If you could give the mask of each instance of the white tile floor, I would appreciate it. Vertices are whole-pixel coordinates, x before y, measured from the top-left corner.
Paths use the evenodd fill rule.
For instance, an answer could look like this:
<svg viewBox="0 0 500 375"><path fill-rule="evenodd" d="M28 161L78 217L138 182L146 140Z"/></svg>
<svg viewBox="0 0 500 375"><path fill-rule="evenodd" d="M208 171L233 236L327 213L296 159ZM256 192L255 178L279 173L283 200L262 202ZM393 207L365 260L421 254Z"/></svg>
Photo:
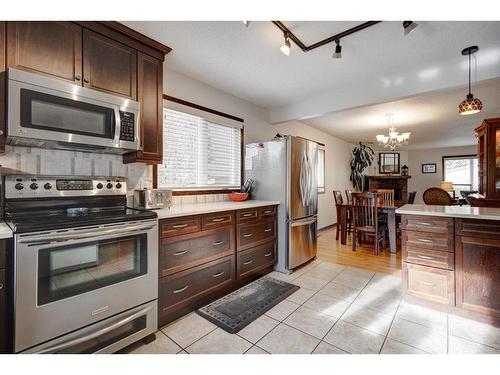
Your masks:
<svg viewBox="0 0 500 375"><path fill-rule="evenodd" d="M302 288L236 334L229 334L196 314L192 313L162 328L156 333L157 339L148 345L136 344L127 349L131 353L145 354L162 353L170 354L201 353L264 354L269 353L357 354L396 353L418 354L441 353L457 354L500 353L500 329L484 324L414 305L401 302L401 281L399 277L338 265L317 260L289 276L274 272L269 275L298 285Z"/></svg>

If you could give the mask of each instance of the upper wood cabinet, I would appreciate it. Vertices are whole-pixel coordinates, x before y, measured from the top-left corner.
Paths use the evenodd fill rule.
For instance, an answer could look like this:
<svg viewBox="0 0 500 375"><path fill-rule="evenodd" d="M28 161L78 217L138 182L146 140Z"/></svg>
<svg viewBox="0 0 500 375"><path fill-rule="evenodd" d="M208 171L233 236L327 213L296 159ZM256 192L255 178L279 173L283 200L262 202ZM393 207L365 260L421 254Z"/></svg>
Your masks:
<svg viewBox="0 0 500 375"><path fill-rule="evenodd" d="M62 79L79 83L82 78L82 27L70 22L7 22L7 67L18 68L56 77Z"/></svg>
<svg viewBox="0 0 500 375"><path fill-rule="evenodd" d="M85 29L83 31L83 86L136 100L137 96L137 51L134 49L107 37L92 31Z"/></svg>
<svg viewBox="0 0 500 375"><path fill-rule="evenodd" d="M6 102L6 92L5 81L6 77L5 70L6 66L5 55L5 47L6 41L5 37L6 33L6 23L0 20L0 154L4 154L5 144L6 118L5 108Z"/></svg>
<svg viewBox="0 0 500 375"><path fill-rule="evenodd" d="M140 139L142 150L129 156L124 160L135 161L143 161L155 163L161 163L163 155L163 85L163 67L162 62L139 51L138 56L138 100L140 103L140 116L141 132Z"/></svg>

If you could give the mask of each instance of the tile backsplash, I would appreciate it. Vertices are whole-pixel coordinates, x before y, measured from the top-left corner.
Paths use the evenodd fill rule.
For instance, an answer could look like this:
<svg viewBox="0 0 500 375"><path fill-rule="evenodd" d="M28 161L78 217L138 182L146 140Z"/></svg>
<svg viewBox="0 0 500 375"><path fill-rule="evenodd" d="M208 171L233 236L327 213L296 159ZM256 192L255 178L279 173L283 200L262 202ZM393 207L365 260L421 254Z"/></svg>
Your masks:
<svg viewBox="0 0 500 375"><path fill-rule="evenodd" d="M7 144L4 156L0 156L0 163L3 174L24 173L42 175L71 175L94 176L106 176L127 177L129 193L130 195L134 189L152 188L152 167L141 163L123 164L121 155L88 153L71 151L9 146Z"/></svg>

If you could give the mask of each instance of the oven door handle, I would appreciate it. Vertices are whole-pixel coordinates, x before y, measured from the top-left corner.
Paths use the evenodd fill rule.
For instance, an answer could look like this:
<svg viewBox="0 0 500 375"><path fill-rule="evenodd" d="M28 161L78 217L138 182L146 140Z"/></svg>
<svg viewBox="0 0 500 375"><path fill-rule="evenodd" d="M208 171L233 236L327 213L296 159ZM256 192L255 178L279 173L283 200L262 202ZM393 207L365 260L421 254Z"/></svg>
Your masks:
<svg viewBox="0 0 500 375"><path fill-rule="evenodd" d="M42 349L32 353L39 354L44 354L53 353L67 348L73 346L77 345L86 341L91 340L100 336L125 325L139 317L144 315L152 309L152 306L149 306L133 314L110 325L84 336L79 337L71 340Z"/></svg>
<svg viewBox="0 0 500 375"><path fill-rule="evenodd" d="M153 224L149 223L148 224L144 224L125 227L104 230L92 231L88 231L77 233L58 235L45 234L45 235L22 238L18 238L18 243L30 244L34 243L45 242L50 242L65 241L85 239L90 238L94 238L118 234L125 234L137 231L148 230L153 228Z"/></svg>

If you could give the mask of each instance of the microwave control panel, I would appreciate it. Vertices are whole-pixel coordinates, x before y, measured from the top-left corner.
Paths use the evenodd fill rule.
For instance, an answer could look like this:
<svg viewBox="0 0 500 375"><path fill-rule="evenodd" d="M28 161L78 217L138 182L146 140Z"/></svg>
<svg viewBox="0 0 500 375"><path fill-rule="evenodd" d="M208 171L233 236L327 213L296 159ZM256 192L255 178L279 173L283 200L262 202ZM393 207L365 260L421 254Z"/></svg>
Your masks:
<svg viewBox="0 0 500 375"><path fill-rule="evenodd" d="M120 140L134 142L135 140L135 117L134 113L130 112L120 111Z"/></svg>

